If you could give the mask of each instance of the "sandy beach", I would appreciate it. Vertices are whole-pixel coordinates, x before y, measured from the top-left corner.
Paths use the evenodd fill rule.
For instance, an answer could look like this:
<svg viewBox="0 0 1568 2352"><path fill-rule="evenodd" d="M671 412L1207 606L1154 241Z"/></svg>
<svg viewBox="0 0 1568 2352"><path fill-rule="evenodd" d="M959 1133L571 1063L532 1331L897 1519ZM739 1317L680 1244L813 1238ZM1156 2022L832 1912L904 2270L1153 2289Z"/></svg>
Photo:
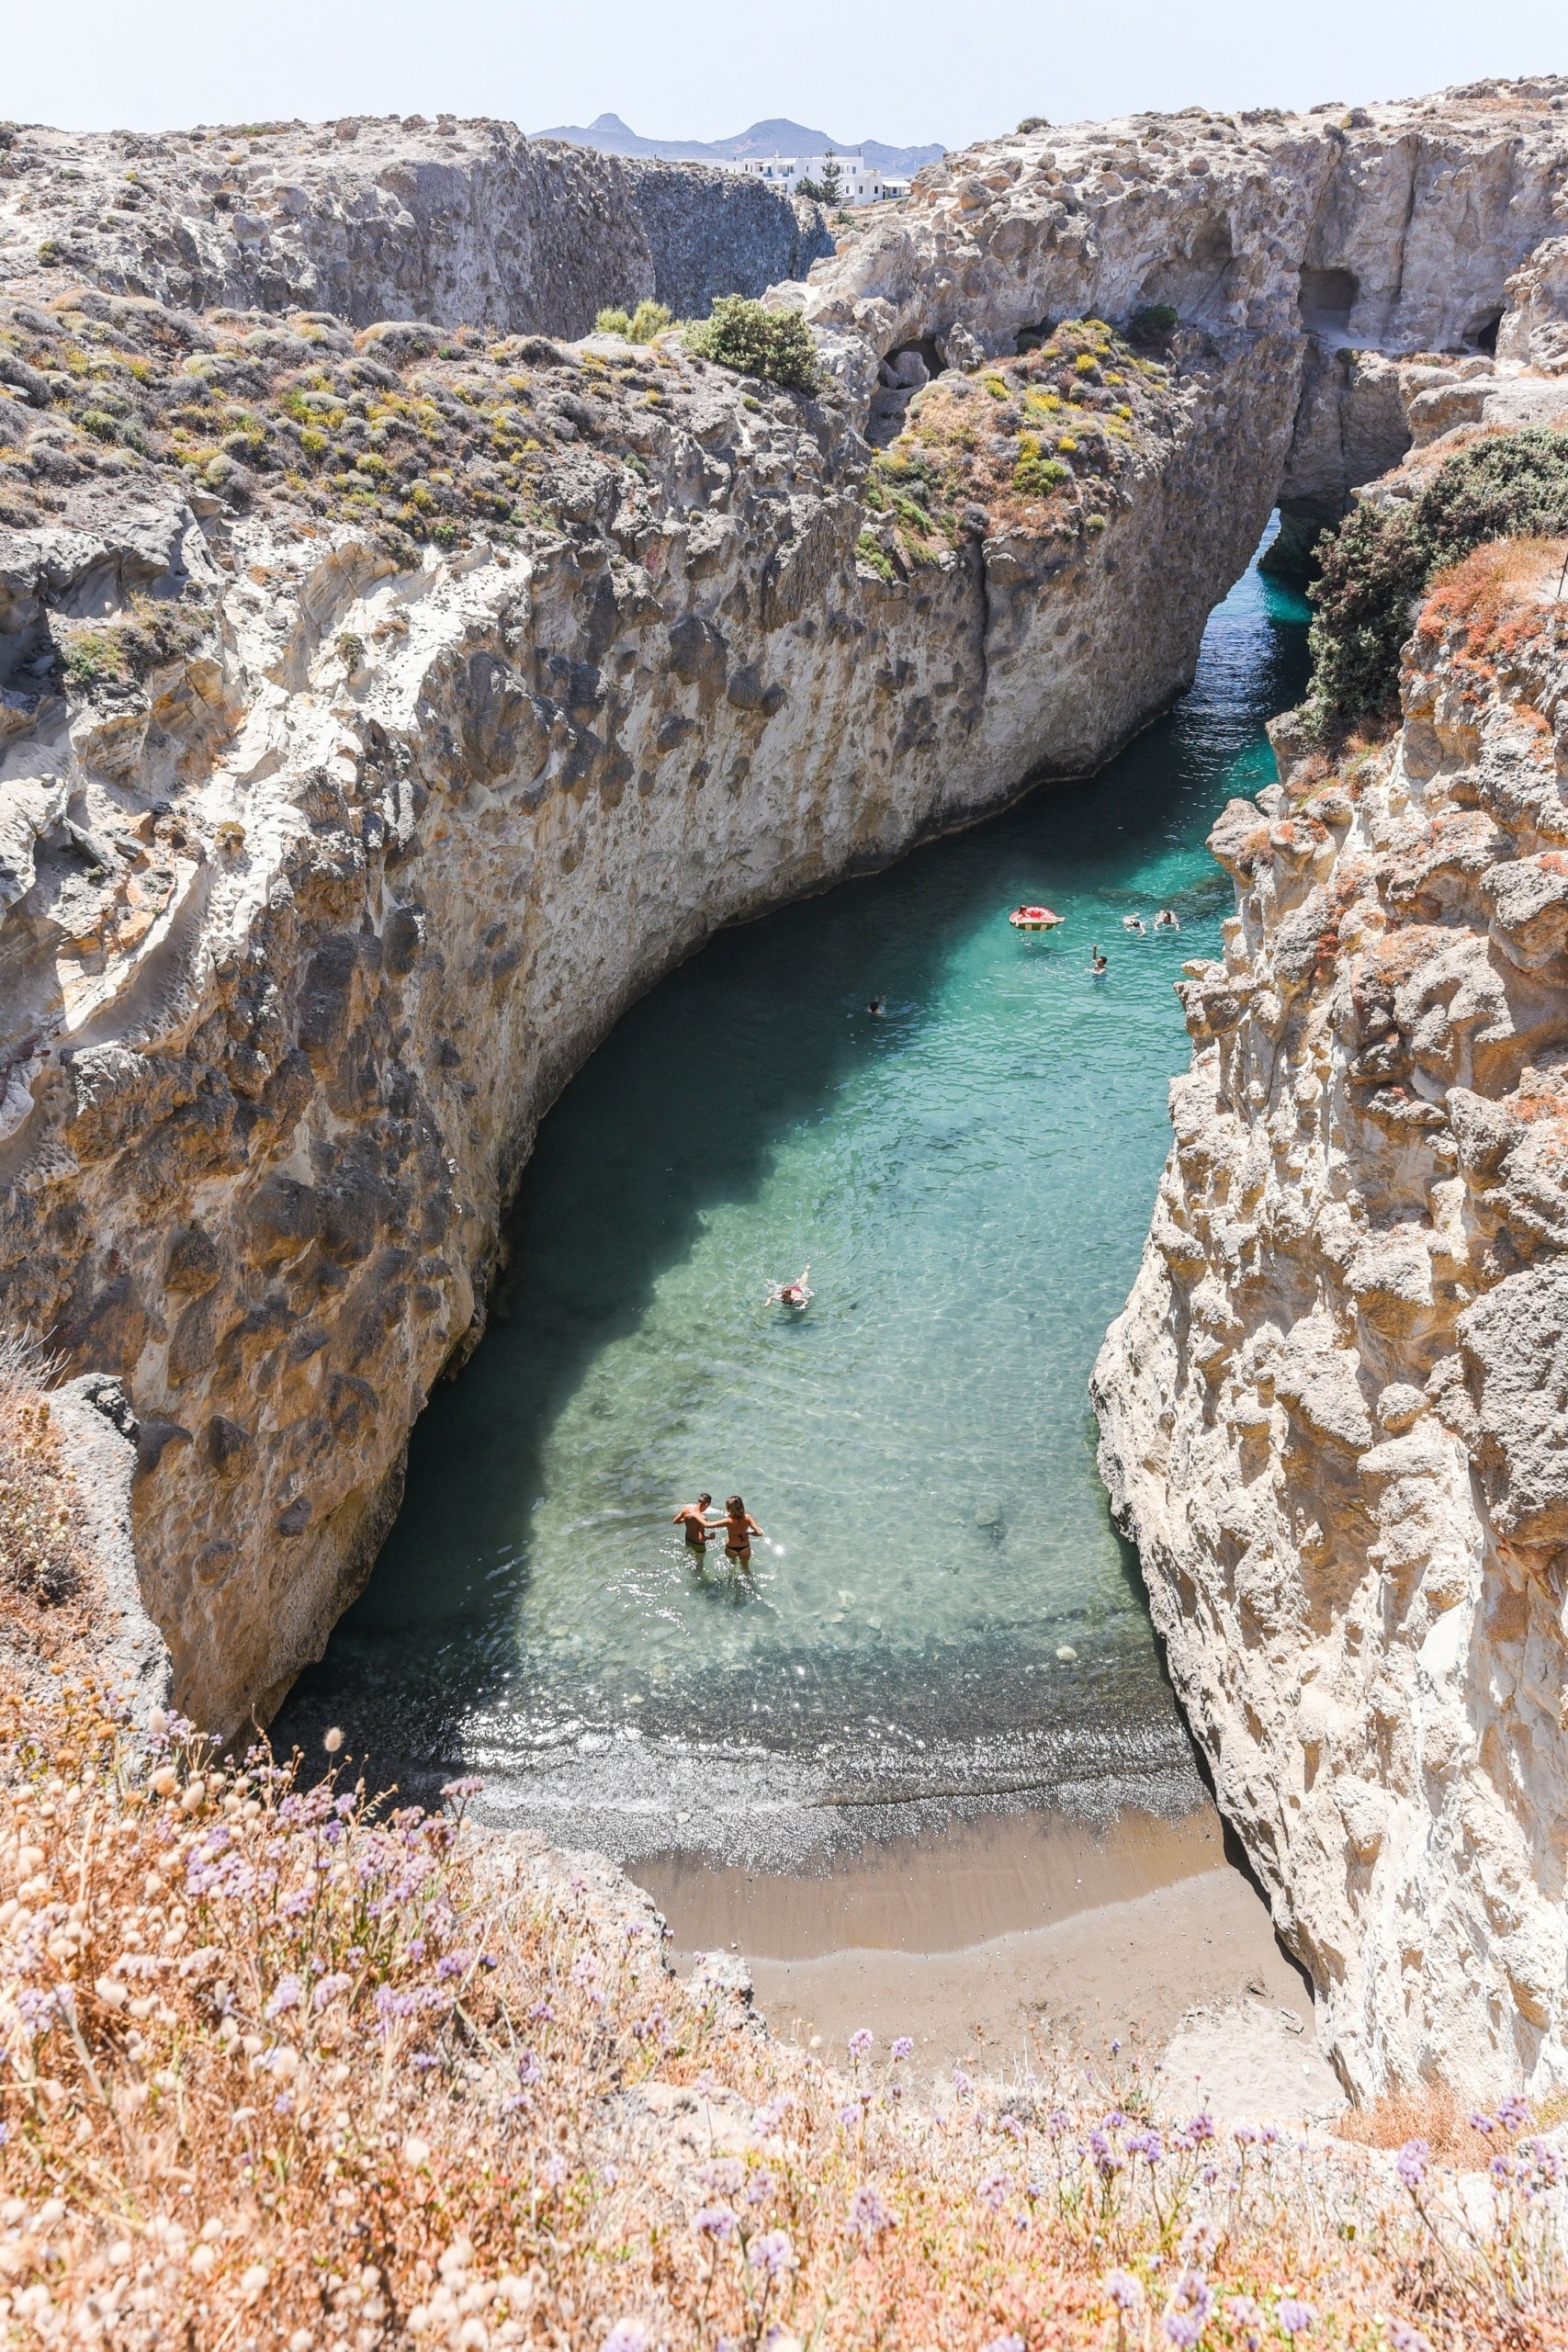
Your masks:
<svg viewBox="0 0 1568 2352"><path fill-rule="evenodd" d="M1282 2111L1319 2111L1337 2097L1315 2044L1307 1982L1275 1938L1265 1902L1249 1876L1229 1856L1221 1818L1208 1806L1174 1822L1130 1812L1102 1830L1054 1815L1021 1813L953 1823L935 1835L863 1846L818 1874L788 1875L705 1868L679 1857L653 1860L635 1871L670 1920L677 1967L699 1951L735 1948L750 1962L758 2006L778 2035L841 2050L850 2031L867 2026L884 2051L896 2034L913 2035L921 2072L956 2065L1005 2075L1066 2049L1105 2057L1111 2042L1167 2062L1175 2096L1226 2094L1228 2057L1246 2046L1261 2102Z"/></svg>

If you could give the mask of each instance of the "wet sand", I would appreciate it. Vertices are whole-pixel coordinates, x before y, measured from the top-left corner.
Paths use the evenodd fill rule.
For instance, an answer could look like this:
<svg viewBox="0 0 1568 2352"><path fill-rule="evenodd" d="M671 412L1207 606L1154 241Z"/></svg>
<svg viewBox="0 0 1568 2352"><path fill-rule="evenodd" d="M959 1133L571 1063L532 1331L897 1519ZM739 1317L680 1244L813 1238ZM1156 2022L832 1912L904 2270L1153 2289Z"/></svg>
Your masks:
<svg viewBox="0 0 1568 2352"><path fill-rule="evenodd" d="M676 1966L699 1951L735 1947L750 1962L758 2005L780 2036L841 2048L851 2030L868 2026L883 2049L900 2032L916 2038L918 2066L1009 2072L1060 2048L1102 2052L1113 2038L1158 2055L1191 2010L1239 2004L1301 2028L1303 2051L1313 2048L1311 1997L1301 1972L1276 1940L1263 1897L1228 1852L1220 1816L1210 1807L1174 1822L1127 1813L1103 1831L1052 1815L1021 1813L953 1823L938 1835L862 1847L815 1876L707 1869L682 1857L660 1857L632 1872L660 1905L673 1932Z"/></svg>

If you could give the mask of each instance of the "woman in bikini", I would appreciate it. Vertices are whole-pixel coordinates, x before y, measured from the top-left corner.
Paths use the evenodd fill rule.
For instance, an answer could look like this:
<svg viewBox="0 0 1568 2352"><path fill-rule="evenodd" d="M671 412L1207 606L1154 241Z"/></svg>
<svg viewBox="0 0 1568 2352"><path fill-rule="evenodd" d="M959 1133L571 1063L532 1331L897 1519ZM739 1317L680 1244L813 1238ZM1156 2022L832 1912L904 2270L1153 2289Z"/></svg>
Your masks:
<svg viewBox="0 0 1568 2352"><path fill-rule="evenodd" d="M765 1540L765 1532L746 1510L741 1497L732 1494L725 1502L726 1518L724 1525L726 1557L743 1568L749 1568L750 1564L750 1539L753 1534Z"/></svg>

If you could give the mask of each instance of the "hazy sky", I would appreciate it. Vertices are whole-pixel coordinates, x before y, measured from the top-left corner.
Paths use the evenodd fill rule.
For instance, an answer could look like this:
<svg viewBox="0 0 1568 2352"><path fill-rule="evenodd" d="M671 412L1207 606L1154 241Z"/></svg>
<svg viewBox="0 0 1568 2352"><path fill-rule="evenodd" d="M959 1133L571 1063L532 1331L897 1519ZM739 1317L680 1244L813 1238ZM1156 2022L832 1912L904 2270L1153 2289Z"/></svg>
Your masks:
<svg viewBox="0 0 1568 2352"><path fill-rule="evenodd" d="M531 130L613 109L641 131L698 138L726 135L765 115L788 115L840 138L964 143L1036 112L1056 121L1201 101L1219 107L1407 96L1486 74L1568 71L1568 6L1557 0L271 0L255 9L208 0L74 0L69 11L12 0L0 60L0 117L89 129L407 111L501 115Z"/></svg>

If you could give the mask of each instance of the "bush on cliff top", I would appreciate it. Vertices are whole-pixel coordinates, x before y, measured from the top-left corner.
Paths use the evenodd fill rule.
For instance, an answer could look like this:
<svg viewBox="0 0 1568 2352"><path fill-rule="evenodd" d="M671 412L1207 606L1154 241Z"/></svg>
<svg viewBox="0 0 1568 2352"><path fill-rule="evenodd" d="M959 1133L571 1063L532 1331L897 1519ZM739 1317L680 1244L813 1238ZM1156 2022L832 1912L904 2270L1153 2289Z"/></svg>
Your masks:
<svg viewBox="0 0 1568 2352"><path fill-rule="evenodd" d="M805 322L796 312L769 311L760 301L732 295L715 301L710 318L685 331L687 350L740 373L768 379L786 388L810 392L818 388L819 375L814 341Z"/></svg>
<svg viewBox="0 0 1568 2352"><path fill-rule="evenodd" d="M1410 607L1432 578L1490 539L1568 532L1568 433L1537 427L1474 442L1446 461L1416 500L1387 508L1356 507L1333 537L1321 541L1322 574L1307 592L1314 611L1310 635L1314 668L1306 708L1308 729L1322 741L1362 718L1391 718L1397 713L1400 649L1411 628Z"/></svg>
<svg viewBox="0 0 1568 2352"><path fill-rule="evenodd" d="M629 313L622 307L602 308L595 317L595 333L618 334L636 344L649 344L673 323L673 314L666 306L649 298L638 302L635 312Z"/></svg>

